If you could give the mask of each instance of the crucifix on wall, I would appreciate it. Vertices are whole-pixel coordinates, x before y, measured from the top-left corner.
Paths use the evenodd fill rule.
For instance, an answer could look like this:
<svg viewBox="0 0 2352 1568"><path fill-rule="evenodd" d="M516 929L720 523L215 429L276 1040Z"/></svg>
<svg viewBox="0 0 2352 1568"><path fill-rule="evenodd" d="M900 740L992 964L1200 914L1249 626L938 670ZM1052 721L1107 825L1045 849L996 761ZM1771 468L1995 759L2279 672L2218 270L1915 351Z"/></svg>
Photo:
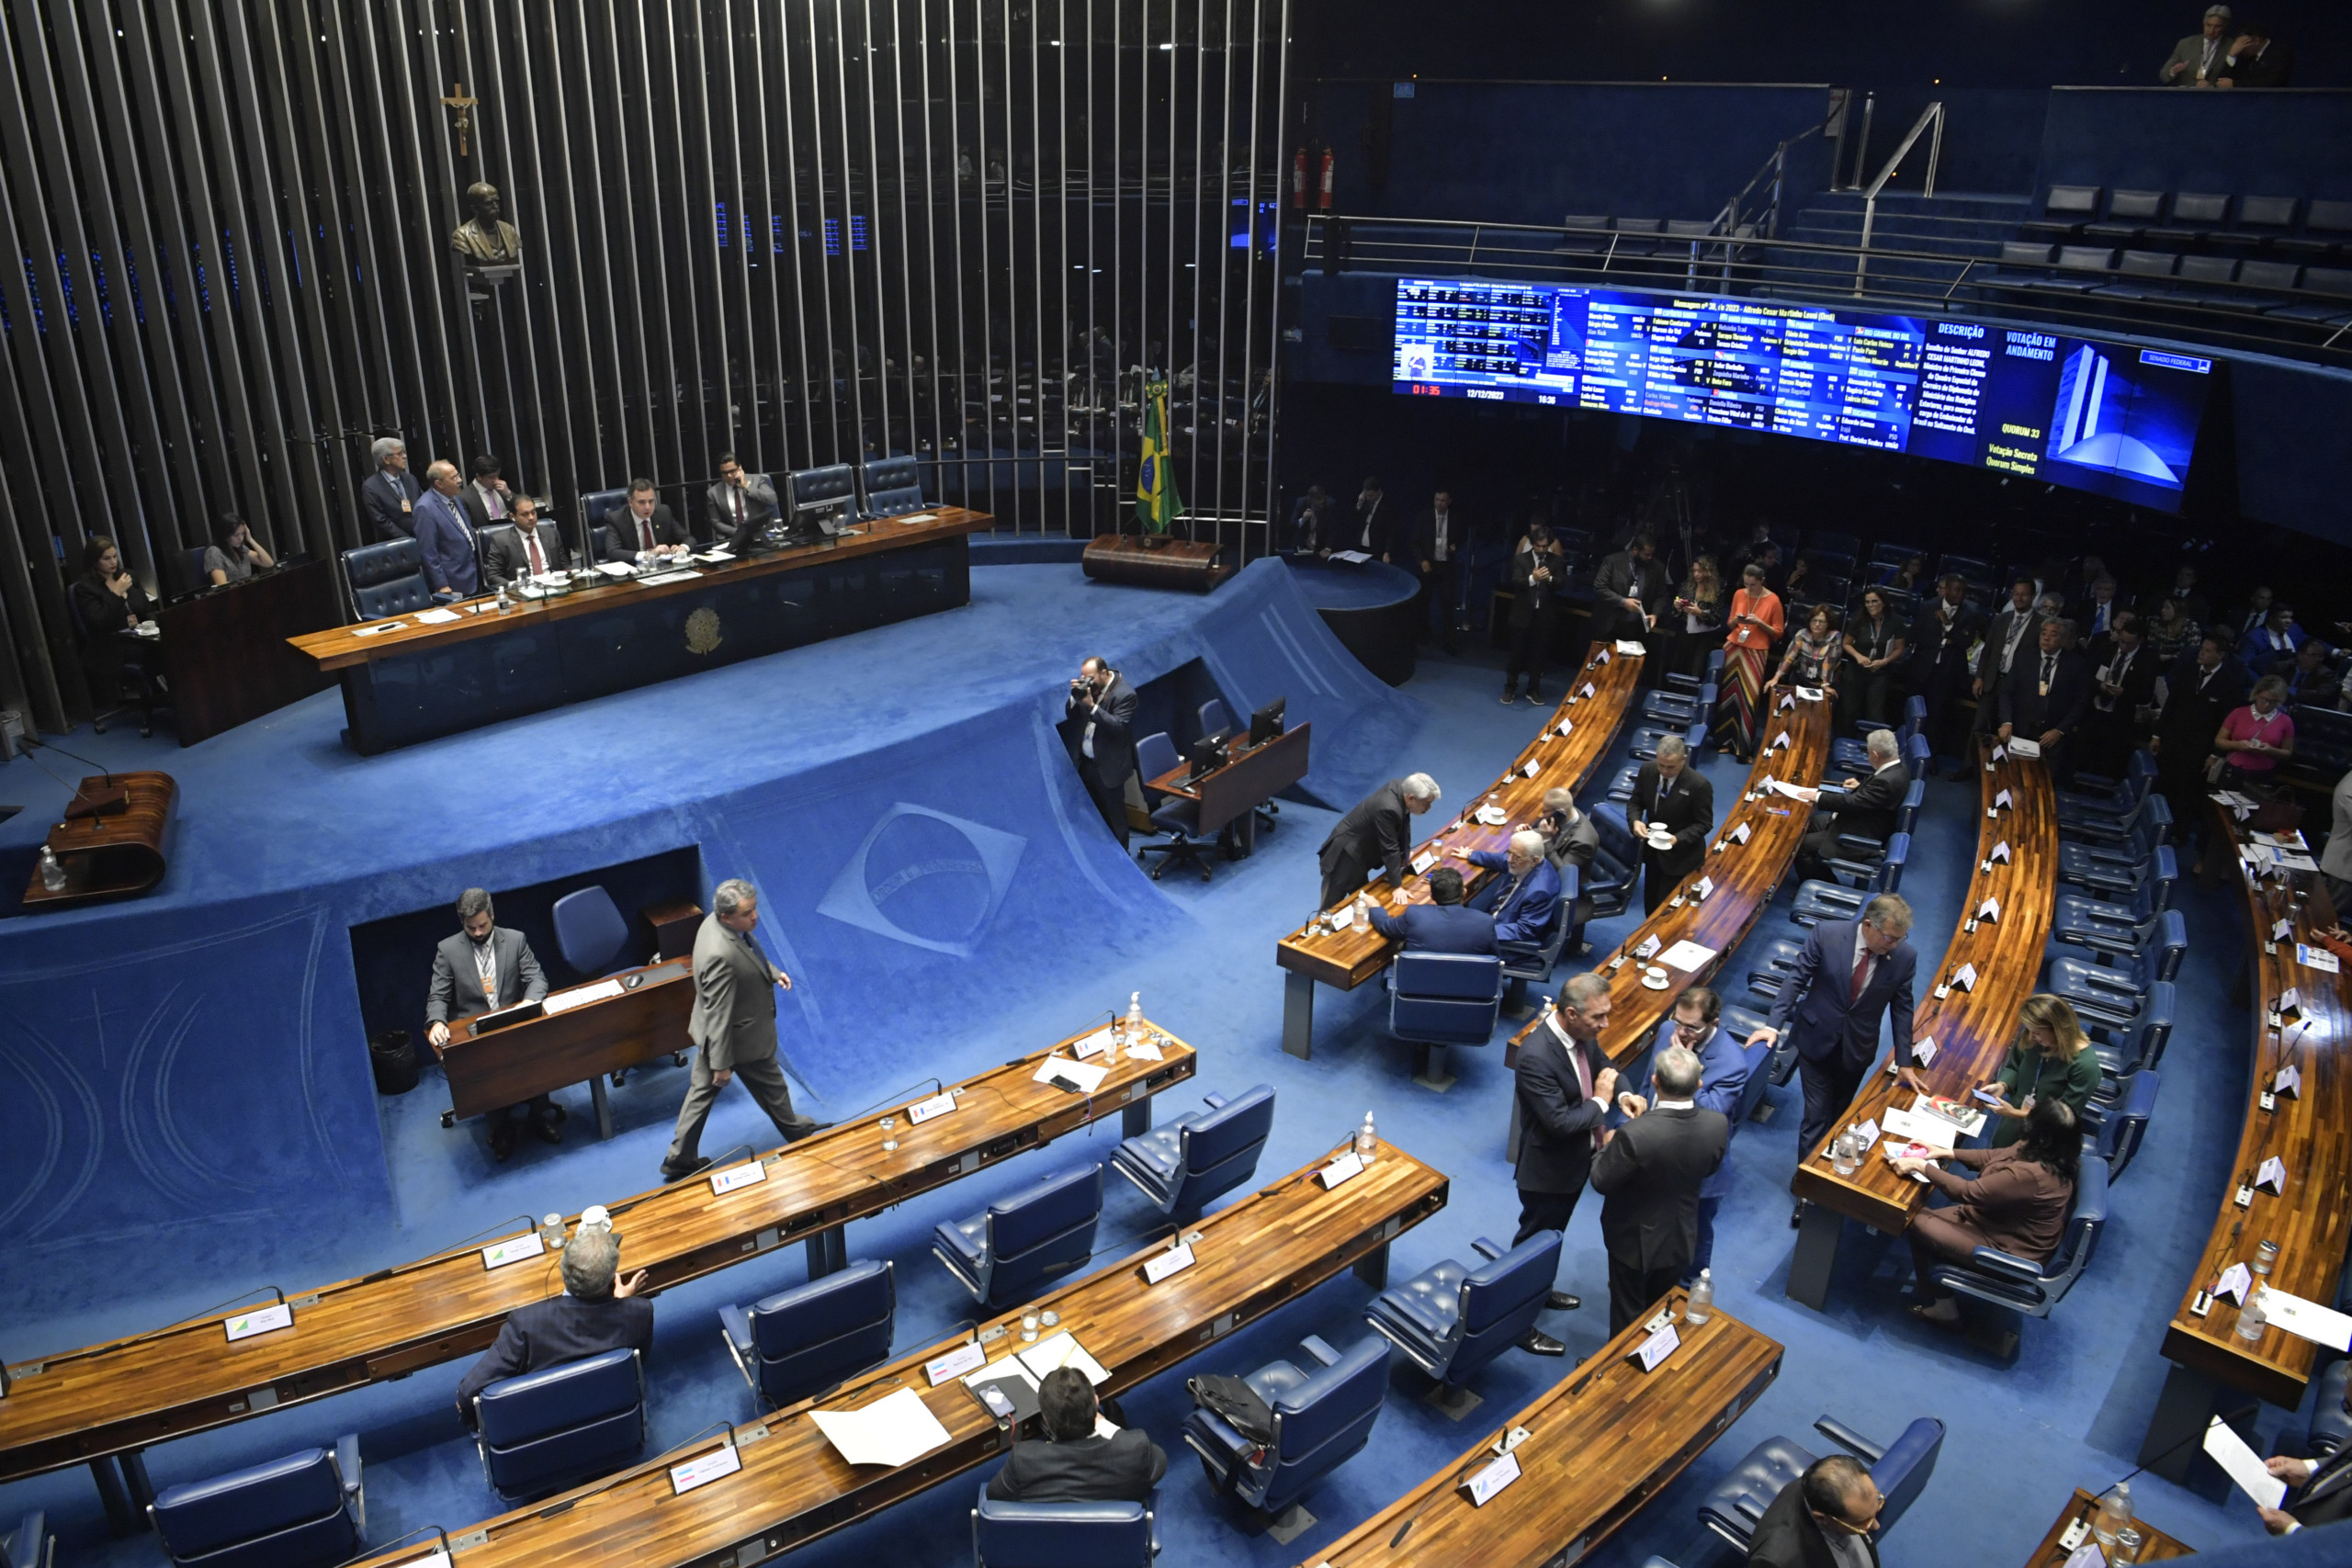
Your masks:
<svg viewBox="0 0 2352 1568"><path fill-rule="evenodd" d="M459 138L459 156L463 158L469 155L469 136L470 129L469 109L479 104L479 99L467 95L462 82L453 84L453 94L440 100L444 105L456 110L455 129Z"/></svg>

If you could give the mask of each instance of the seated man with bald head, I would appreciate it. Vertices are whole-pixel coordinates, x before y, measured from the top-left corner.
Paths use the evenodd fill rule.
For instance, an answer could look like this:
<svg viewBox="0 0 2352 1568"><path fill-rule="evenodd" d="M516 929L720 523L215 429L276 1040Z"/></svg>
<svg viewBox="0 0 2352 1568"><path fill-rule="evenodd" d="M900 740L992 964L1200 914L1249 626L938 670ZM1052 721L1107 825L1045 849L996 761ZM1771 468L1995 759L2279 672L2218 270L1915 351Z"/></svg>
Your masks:
<svg viewBox="0 0 2352 1568"><path fill-rule="evenodd" d="M1884 1500L1865 1464L1852 1455L1840 1453L1817 1460L1779 1494L1762 1517L1752 1538L1747 1562L1751 1568L1877 1568L1880 1562L1875 1538Z"/></svg>

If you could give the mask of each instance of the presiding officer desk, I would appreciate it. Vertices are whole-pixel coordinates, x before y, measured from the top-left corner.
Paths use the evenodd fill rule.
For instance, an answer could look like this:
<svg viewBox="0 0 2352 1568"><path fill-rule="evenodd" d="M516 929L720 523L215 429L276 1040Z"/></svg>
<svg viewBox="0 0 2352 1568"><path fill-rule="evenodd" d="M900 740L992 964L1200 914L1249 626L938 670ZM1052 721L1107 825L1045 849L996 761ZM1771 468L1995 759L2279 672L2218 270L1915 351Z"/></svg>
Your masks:
<svg viewBox="0 0 2352 1568"><path fill-rule="evenodd" d="M1775 708L1763 728L1769 739L1752 764L1747 789L1718 819L1704 863L1597 968L1611 987L1611 1014L1600 1044L1620 1070L1630 1068L1653 1043L1656 1031L1683 989L1706 981L1749 931L1790 869L1810 822L1810 807L1765 786L1766 777L1806 786L1821 777L1830 755L1835 713L1830 702L1793 699L1793 706ZM1505 1064L1515 1068L1519 1044L1544 1022L1542 1013L1513 1033ZM1709 952L1687 967L1665 956L1686 940ZM1649 987L1641 976L1651 964L1668 970L1664 987ZM1713 884L1704 899L1692 897L1702 878ZM1517 1147L1518 1110L1514 1102L1510 1147ZM1649 958L1635 955L1654 942ZM1744 843L1736 836L1743 826L1748 832Z"/></svg>
<svg viewBox="0 0 2352 1568"><path fill-rule="evenodd" d="M2208 860L2234 864L2245 905L2252 1003L2249 1088L2241 1138L2209 1240L2166 1329L2162 1350L2172 1364L2142 1450L2152 1469L2177 1482L2201 1450L2197 1440L2226 1385L2290 1410L2300 1405L2315 1367L2318 1347L2272 1321L2255 1342L2238 1337L2239 1306L2217 1292L2201 1317L2193 1309L2234 1263L2254 1269L2259 1242L2273 1241L2279 1250L2267 1283L2276 1291L2333 1307L2352 1231L2352 1021L2340 960L2317 943L2302 898L2313 874L2256 877L2249 863L2250 835L2222 805L2210 803ZM2271 1157L2284 1162L2284 1192L2258 1184L2261 1168ZM2281 1069L2292 1066L2301 1076L2299 1092L2277 1093ZM2295 1006L2279 1007L2290 989ZM2312 958L2336 964L2333 974Z"/></svg>
<svg viewBox="0 0 2352 1568"><path fill-rule="evenodd" d="M1302 1568L1414 1564L1521 1568L1580 1560L1675 1478L1754 1403L1778 1376L1782 1346L1718 1309L1694 1327L1683 1316L1686 1294L1678 1288L1555 1386L1496 1428L1448 1466L1306 1562ZM1496 1447L1513 1427L1529 1434L1513 1451L1521 1474L1480 1506L1471 1502L1466 1481L1497 1459ZM1679 1343L1647 1372L1633 1356L1657 1312L1670 1312ZM1408 1519L1412 1525L1400 1543L1394 1539Z"/></svg>
<svg viewBox="0 0 2352 1568"><path fill-rule="evenodd" d="M490 597L454 605L455 620L425 611L290 638L296 649L342 681L347 719L346 744L365 755L965 604L969 599L968 536L993 526L989 514L942 506L911 517L872 520L834 539L716 562L682 561L641 575L675 581L620 580L520 602L503 613Z"/></svg>
<svg viewBox="0 0 2352 1568"><path fill-rule="evenodd" d="M543 1015L484 1030L481 1024L497 1014L480 1014L450 1023L448 1043L434 1048L447 1078L452 1104L442 1124L492 1112L577 1082L589 1086L601 1138L613 1134L605 1076L676 1052L684 1037L695 1000L690 953L644 965L552 993L542 1002Z"/></svg>
<svg viewBox="0 0 2352 1568"><path fill-rule="evenodd" d="M1453 823L1414 849L1404 891L1409 901L1428 901L1426 874L1439 867L1445 847L1503 852L1514 826L1530 825L1539 817L1544 793L1555 786L1578 791L1610 749L1634 704L1643 659L1603 647L1571 679L1569 694L1485 797L1466 807ZM1302 1059L1311 1058L1314 987L1317 983L1350 991L1381 973L1402 945L1360 921L1337 931L1304 930L1279 939L1276 958L1285 974L1283 1050ZM1475 809L1491 800L1507 817L1501 826L1484 826L1474 819ZM1492 874L1464 863L1458 863L1468 890L1475 893ZM1317 913L1340 914L1348 904Z"/></svg>
<svg viewBox="0 0 2352 1568"><path fill-rule="evenodd" d="M145 1485L136 1451L148 1445L475 1354L491 1344L509 1312L563 1292L555 1256L543 1255L490 1269L480 1246L530 1230L527 1215L512 1227L413 1262L291 1296L292 1326L227 1344L220 1313L136 1337L9 1367L12 1387L0 1404L0 1482L88 1461L112 1510L121 1498L105 1461L121 1453L136 1497ZM766 1177L718 1196L702 1175L609 1204L625 1235L623 1263L659 1290L805 1239L812 1277L847 1265L844 1225L1120 1112L1129 1135L1148 1130L1152 1096L1195 1075L1195 1050L1171 1038L1159 1062L1122 1055L1092 1096L1078 1096L1033 1079L1037 1064L1082 1034L955 1086L956 1110L913 1123L898 1103L897 1150L886 1152L874 1113L758 1156Z"/></svg>
<svg viewBox="0 0 2352 1568"><path fill-rule="evenodd" d="M2019 1007L2035 991L2052 920L2059 856L2056 790L2044 763L2001 753L1996 762L1980 741L1981 831L1972 879L1939 974L1931 982L1922 971L1915 1015L1916 1039L1901 1055L1934 1094L1957 1098L1992 1078L2019 1034ZM1792 1190L1807 1204L1785 1294L1822 1310L1846 1217L1898 1235L1927 1202L1933 1190L1896 1172L1883 1156L1884 1138L1866 1153L1850 1178L1837 1175L1828 1150L1848 1124L1873 1121L1883 1126L1889 1106L1909 1107L1917 1097L1888 1072L1872 1072L1842 1119L1797 1166ZM1976 977L1972 989L1952 983L1959 971L1973 964ZM1924 1066L1916 1060L1919 1042L1934 1041L1933 1059ZM1997 900L1998 919L1976 919L1986 899ZM2010 852L2006 863L1990 858L2004 842Z"/></svg>
<svg viewBox="0 0 2352 1568"><path fill-rule="evenodd" d="M924 1365L966 1345L960 1336L904 1355L831 1391L605 1478L450 1536L464 1568L539 1568L553 1562L654 1568L714 1562L750 1563L795 1549L938 1483L1000 1459L1013 1438L954 1374L933 1387ZM1157 1244L978 1325L991 1363L1023 1348L1017 1327L1023 1310L1046 1309L1109 1375L1101 1392L1116 1395L1352 1268L1370 1281L1385 1277L1388 1244L1445 1205L1448 1178L1385 1142L1371 1167L1327 1191L1315 1174L1346 1146L1208 1216L1188 1230L1196 1262L1150 1285L1141 1265L1166 1249ZM899 1467L848 1464L808 1413L861 1409L901 1389L911 1389L947 1433L948 1442ZM741 1470L674 1495L668 1469L734 1443ZM376 1568L415 1562L438 1548L432 1541L373 1558ZM1038 1436L1035 1416L1017 1435Z"/></svg>

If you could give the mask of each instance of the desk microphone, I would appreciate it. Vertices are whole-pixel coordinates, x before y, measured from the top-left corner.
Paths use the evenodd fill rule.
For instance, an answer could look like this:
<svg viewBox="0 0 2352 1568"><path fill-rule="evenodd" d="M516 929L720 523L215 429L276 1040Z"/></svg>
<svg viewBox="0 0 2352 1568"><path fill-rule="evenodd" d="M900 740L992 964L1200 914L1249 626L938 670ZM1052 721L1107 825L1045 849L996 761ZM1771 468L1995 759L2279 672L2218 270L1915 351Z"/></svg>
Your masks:
<svg viewBox="0 0 2352 1568"><path fill-rule="evenodd" d="M2105 1497L2115 1486L2127 1483L2154 1464L2169 1457L2189 1442L2201 1440L2210 1429L2210 1421L2147 1460L2107 1488L2093 1495L2098 1497ZM2222 1414L2217 1417L2225 1425L2230 1425L2242 1418L2255 1415L2261 1408L2258 1401L2249 1403L2234 1410Z"/></svg>
<svg viewBox="0 0 2352 1568"><path fill-rule="evenodd" d="M119 813L128 808L127 792L117 786L110 770L102 764L27 734L20 738L20 745L55 751L85 765L98 768L105 780L104 787L95 792L85 786L78 790L64 813L68 820L80 817L93 818Z"/></svg>

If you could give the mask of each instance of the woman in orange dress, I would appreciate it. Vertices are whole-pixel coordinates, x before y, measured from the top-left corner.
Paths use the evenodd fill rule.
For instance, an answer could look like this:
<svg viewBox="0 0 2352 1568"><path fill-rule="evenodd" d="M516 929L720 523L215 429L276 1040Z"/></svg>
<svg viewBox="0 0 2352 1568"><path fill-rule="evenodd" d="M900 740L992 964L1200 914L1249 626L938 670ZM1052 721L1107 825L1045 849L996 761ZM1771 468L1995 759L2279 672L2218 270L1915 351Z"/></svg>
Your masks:
<svg viewBox="0 0 2352 1568"><path fill-rule="evenodd" d="M1732 595L1724 666L1712 734L1718 748L1744 761L1751 761L1758 743L1769 655L1784 626L1784 612L1779 597L1767 587L1763 567L1750 562L1743 571L1742 586Z"/></svg>

